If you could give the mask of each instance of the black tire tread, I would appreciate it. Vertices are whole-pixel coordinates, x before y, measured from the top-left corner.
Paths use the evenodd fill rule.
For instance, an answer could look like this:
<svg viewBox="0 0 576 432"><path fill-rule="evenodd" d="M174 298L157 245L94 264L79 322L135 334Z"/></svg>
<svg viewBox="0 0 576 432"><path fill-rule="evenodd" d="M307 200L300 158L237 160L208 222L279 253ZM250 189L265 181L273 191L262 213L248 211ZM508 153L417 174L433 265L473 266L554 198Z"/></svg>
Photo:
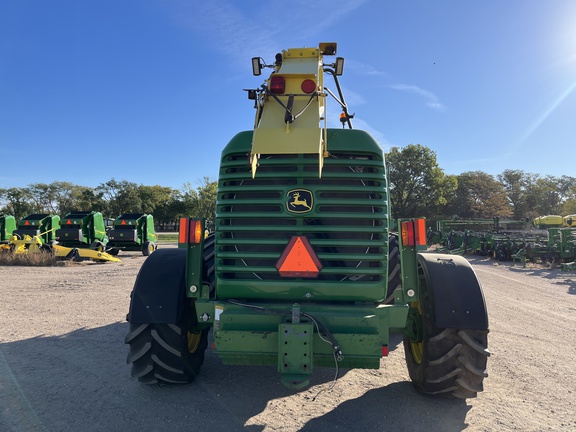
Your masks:
<svg viewBox="0 0 576 432"><path fill-rule="evenodd" d="M418 376L413 377L415 371L410 371L410 362L408 362L410 373L416 387L420 392L431 395L439 395L457 398L467 398L476 397L478 392L483 392L483 379L488 376L486 369L486 360L489 354L486 348L479 350L479 346L486 346L487 335L488 331L470 330L445 329L425 342L425 352L426 360L422 366L426 370L420 371ZM410 348L409 341L405 342L405 349L408 355ZM472 344L467 342L472 340Z"/></svg>
<svg viewBox="0 0 576 432"><path fill-rule="evenodd" d="M422 285L422 297L421 304L423 311L423 354L422 361L419 365L414 358L409 337L404 336L404 344L407 367L413 383L418 391L425 394L456 398L469 398L476 397L478 392L483 391L483 379L488 376L486 371L487 359L490 355L487 346L487 340L488 330L457 329L449 328L438 328L433 325L429 308L427 287Z"/></svg>
<svg viewBox="0 0 576 432"><path fill-rule="evenodd" d="M125 340L130 346L130 351L127 358L127 363L132 363L132 376L145 384L168 383L188 383L193 381L204 361L204 356L207 345L207 336L208 330L203 331L200 344L195 353L189 353L187 347L187 331L175 324L131 324L129 332Z"/></svg>

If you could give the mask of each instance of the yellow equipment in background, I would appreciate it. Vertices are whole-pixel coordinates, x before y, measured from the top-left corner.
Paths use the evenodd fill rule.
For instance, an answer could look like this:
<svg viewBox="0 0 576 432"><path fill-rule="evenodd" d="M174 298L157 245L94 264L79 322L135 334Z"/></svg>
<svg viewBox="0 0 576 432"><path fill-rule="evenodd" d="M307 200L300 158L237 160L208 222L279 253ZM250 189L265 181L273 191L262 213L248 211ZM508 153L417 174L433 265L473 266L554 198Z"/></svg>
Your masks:
<svg viewBox="0 0 576 432"><path fill-rule="evenodd" d="M25 235L23 239L18 238L18 236L12 236L7 244L0 244L0 250L17 254L29 254L47 252L52 252L57 258L76 260L90 260L98 262L104 262L108 261L115 262L121 262L119 259L101 250L96 250L85 248L74 248L61 246L55 243L48 245L43 244L42 240L37 236L32 236Z"/></svg>

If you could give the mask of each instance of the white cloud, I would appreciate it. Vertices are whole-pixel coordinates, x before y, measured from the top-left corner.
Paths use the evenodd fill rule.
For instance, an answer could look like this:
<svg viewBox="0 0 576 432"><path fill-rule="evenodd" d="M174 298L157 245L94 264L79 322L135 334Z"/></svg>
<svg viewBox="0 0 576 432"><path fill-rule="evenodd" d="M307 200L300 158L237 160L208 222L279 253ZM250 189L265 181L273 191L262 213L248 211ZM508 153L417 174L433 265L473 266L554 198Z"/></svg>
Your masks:
<svg viewBox="0 0 576 432"><path fill-rule="evenodd" d="M389 76L384 72L378 70L371 65L362 63L352 59L345 59L344 69L345 73L349 71L353 72L358 75L363 75L383 77Z"/></svg>
<svg viewBox="0 0 576 432"><path fill-rule="evenodd" d="M182 0L172 6L172 17L177 23L198 33L215 49L245 63L247 58L260 55L268 62L272 62L274 54L282 49L303 46L317 46L318 36L343 19L352 11L358 8L368 0L320 0L316 1L302 0L291 4L288 12L285 3L277 2L236 2L229 0L213 0L209 2L196 0ZM285 46L284 40L289 42L290 46Z"/></svg>
<svg viewBox="0 0 576 432"><path fill-rule="evenodd" d="M447 108L439 101L437 96L433 93L414 85L395 84L388 86L393 89L406 92L418 95L426 99L426 105L436 110L443 111Z"/></svg>

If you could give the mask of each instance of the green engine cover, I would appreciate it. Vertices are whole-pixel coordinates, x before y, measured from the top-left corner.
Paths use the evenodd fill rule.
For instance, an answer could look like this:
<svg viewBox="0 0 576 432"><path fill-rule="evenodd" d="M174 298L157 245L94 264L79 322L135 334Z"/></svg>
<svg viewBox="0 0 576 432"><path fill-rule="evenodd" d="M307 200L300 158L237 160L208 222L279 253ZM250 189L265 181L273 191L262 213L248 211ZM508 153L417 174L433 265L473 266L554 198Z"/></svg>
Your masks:
<svg viewBox="0 0 576 432"><path fill-rule="evenodd" d="M217 299L240 298L282 301L380 301L386 296L389 213L385 164L382 150L371 136L364 131L345 129L328 129L329 156L325 157L321 179L318 174L318 154L261 155L254 179L247 158L252 140L252 132L243 132L235 136L222 153L217 202L215 254L215 279ZM294 236L302 236L310 247L310 256L302 256L296 259L317 261L319 271L311 274L279 272L279 262Z"/></svg>

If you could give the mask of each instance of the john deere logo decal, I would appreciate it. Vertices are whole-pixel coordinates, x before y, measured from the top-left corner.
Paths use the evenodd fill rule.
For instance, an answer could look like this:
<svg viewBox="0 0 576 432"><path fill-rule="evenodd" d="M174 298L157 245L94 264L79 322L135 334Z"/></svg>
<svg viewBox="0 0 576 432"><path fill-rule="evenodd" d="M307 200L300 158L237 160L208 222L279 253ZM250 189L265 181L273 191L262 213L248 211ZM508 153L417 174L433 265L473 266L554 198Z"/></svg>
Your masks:
<svg viewBox="0 0 576 432"><path fill-rule="evenodd" d="M307 190L301 189L296 189L288 192L287 195L286 207L289 212L296 213L305 213L311 211L313 207L313 196L312 192Z"/></svg>

